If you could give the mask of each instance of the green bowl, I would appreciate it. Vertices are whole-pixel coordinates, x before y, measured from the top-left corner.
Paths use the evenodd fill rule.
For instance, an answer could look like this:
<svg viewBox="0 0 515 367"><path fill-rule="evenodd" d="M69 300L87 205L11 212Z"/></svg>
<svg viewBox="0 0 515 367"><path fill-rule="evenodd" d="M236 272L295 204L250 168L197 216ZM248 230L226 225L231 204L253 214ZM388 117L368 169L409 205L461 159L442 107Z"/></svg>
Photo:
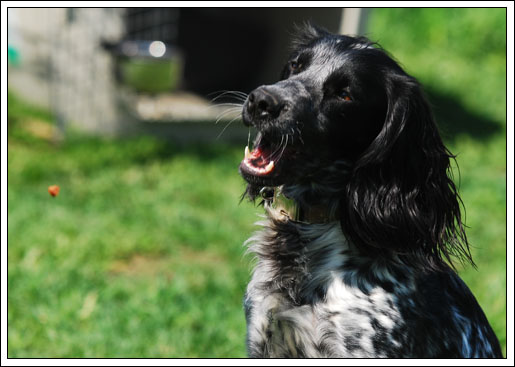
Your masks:
<svg viewBox="0 0 515 367"><path fill-rule="evenodd" d="M155 93L171 91L178 89L181 83L183 68L182 58L178 55L174 57L160 59L156 58L143 58L136 57L119 60L120 64L120 69L123 83L133 89L140 92Z"/></svg>

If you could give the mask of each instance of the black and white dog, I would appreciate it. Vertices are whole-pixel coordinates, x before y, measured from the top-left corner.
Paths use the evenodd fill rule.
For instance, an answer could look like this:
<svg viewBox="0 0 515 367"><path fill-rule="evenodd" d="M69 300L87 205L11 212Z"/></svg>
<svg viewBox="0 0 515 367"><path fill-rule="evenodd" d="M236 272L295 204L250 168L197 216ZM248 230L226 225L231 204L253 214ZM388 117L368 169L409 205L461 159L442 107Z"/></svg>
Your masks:
<svg viewBox="0 0 515 367"><path fill-rule="evenodd" d="M311 26L304 26L294 41L294 50L278 83L259 87L249 94L243 106L243 122L258 130L252 151L247 148L239 170L248 184L245 195L252 200L262 199L268 218L260 224L264 227L246 242L250 251L257 257L257 263L244 300L247 323L247 348L250 357L406 357L417 358L502 357L499 343L483 312L471 292L449 265L452 257L472 262L460 214L460 200L455 185L448 175L453 157L443 144L420 85L380 48L366 39L335 35Z"/></svg>

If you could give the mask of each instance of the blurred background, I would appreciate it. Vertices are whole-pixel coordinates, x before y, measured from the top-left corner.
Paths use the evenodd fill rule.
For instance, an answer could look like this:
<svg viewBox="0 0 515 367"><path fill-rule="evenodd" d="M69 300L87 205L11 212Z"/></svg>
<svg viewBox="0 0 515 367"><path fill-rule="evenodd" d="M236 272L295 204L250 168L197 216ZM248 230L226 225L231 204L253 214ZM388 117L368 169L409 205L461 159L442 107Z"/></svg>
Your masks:
<svg viewBox="0 0 515 367"><path fill-rule="evenodd" d="M206 8L90 8L46 9L8 8L8 358L43 357L245 357L245 324L241 300L253 265L242 244L249 237L262 210L239 200L245 186L237 171L249 133L239 119L243 94L259 85L275 82L288 53L288 41L296 24L309 20L334 32L366 35L389 51L408 71L422 82L432 104L446 144L457 157L454 176L466 208L466 223L477 269L458 265L460 273L482 306L506 353L506 8L466 9ZM60 185L60 194L52 198L46 189L51 185Z"/></svg>

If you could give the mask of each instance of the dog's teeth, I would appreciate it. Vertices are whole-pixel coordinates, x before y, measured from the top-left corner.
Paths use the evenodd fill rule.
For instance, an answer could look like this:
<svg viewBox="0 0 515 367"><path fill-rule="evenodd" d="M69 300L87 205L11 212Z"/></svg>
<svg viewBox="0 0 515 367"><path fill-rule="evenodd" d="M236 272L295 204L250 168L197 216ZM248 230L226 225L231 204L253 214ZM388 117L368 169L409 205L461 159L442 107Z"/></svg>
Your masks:
<svg viewBox="0 0 515 367"><path fill-rule="evenodd" d="M270 161L268 165L265 168L265 172L271 172L273 170L274 166L274 161Z"/></svg>
<svg viewBox="0 0 515 367"><path fill-rule="evenodd" d="M245 149L245 159L249 159L251 156L248 146L246 146Z"/></svg>

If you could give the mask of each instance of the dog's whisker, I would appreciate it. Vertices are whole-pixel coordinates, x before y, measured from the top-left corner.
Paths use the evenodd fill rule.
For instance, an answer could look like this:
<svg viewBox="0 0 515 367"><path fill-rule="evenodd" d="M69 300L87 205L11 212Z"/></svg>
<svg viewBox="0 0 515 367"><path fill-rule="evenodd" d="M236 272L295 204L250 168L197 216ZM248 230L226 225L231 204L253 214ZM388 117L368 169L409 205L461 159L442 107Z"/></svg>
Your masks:
<svg viewBox="0 0 515 367"><path fill-rule="evenodd" d="M245 96L245 98L248 94L241 91L234 90L232 91L225 91L222 93L227 94L232 94L236 95Z"/></svg>
<svg viewBox="0 0 515 367"><path fill-rule="evenodd" d="M275 154L281 149L284 139L284 135L281 135L281 139L280 143L279 143L277 148L269 155L269 160L274 160Z"/></svg>
<svg viewBox="0 0 515 367"><path fill-rule="evenodd" d="M244 93L239 91L222 91L221 93L212 99L211 98L211 102L214 102L218 100L223 97L231 97L239 101L244 102L245 102L246 98L247 98L247 94ZM213 92L216 93L220 93L218 92ZM212 92L210 95L213 94Z"/></svg>
<svg viewBox="0 0 515 367"><path fill-rule="evenodd" d="M216 124L227 115L231 114L232 113L239 111L235 109L228 109L222 112L218 115L216 120L215 123Z"/></svg>
<svg viewBox="0 0 515 367"><path fill-rule="evenodd" d="M248 96L248 94L240 91L231 91L233 92L229 94L236 96L234 97L238 97L246 99Z"/></svg>
<svg viewBox="0 0 515 367"><path fill-rule="evenodd" d="M234 91L224 90L226 91L221 91L210 93L207 95L210 96L214 94L219 93L214 99L217 99L226 95L242 96L246 97L247 95L246 93L238 91Z"/></svg>
<svg viewBox="0 0 515 367"><path fill-rule="evenodd" d="M216 109L223 109L224 107L228 107L235 108L239 110L241 110L243 109L243 105L242 104L234 103L223 103L225 104L221 104L211 105L206 108L211 111L211 110ZM225 108L224 111L222 112L225 112Z"/></svg>
<svg viewBox="0 0 515 367"><path fill-rule="evenodd" d="M229 112L239 112L241 111L241 107L239 106L234 106L227 108L222 111L221 114L223 114Z"/></svg>
<svg viewBox="0 0 515 367"><path fill-rule="evenodd" d="M241 105L235 104L225 104L223 105L215 106L211 106L210 105L209 110L217 109L222 110L218 113L220 114L231 113L236 112L241 113L243 109Z"/></svg>
<svg viewBox="0 0 515 367"><path fill-rule="evenodd" d="M229 121L223 129L219 134L216 139L217 140L219 139L230 125L240 117L236 117Z"/></svg>
<svg viewBox="0 0 515 367"><path fill-rule="evenodd" d="M286 138L284 146L282 149L281 153L277 159L279 161L281 159L288 144L288 140L289 136L290 135L286 134Z"/></svg>
<svg viewBox="0 0 515 367"><path fill-rule="evenodd" d="M215 107L213 108L228 106L236 106L242 108L243 106L243 104L239 103L219 103L221 104L217 104L209 107Z"/></svg>
<svg viewBox="0 0 515 367"><path fill-rule="evenodd" d="M220 113L215 122L215 124L216 124L226 116L232 114L230 113L240 112L241 110L241 109L234 107L235 108L230 108ZM234 118L236 119L240 117L239 115Z"/></svg>

